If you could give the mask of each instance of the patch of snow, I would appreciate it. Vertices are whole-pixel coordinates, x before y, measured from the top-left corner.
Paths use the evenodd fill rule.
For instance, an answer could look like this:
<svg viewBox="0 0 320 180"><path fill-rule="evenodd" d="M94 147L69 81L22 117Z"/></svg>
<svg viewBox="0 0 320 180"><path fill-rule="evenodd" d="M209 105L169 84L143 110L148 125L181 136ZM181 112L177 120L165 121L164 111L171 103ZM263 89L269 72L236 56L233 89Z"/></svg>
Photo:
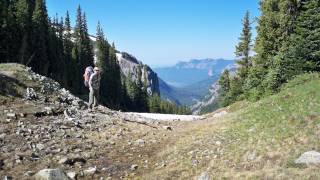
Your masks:
<svg viewBox="0 0 320 180"><path fill-rule="evenodd" d="M201 120L205 118L203 116L189 115L183 115L169 114L165 114L147 113L137 113L129 112L131 113L126 113L127 115L136 116L140 116L144 118L161 121L192 121Z"/></svg>

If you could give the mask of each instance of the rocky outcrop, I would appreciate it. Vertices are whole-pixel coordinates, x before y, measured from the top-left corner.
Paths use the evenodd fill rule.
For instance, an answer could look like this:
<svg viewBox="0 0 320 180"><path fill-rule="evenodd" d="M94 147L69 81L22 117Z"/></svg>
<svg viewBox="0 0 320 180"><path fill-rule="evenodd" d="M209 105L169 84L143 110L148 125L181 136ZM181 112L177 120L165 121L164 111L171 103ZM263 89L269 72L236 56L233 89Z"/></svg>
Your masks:
<svg viewBox="0 0 320 180"><path fill-rule="evenodd" d="M147 88L147 91L149 95L158 94L160 94L159 86L159 82L157 74L148 66L139 61L134 57L127 53L123 52L121 53L117 53L117 59L119 63L121 70L122 74L127 78L131 78L132 81L137 82L139 78L139 71L141 71L141 81L146 84Z"/></svg>
<svg viewBox="0 0 320 180"><path fill-rule="evenodd" d="M219 91L220 87L218 83L219 82L215 82L209 90L209 94L204 97L202 101L198 101L198 102L191 106L191 109L194 114L198 114L200 113L202 108L206 107L215 103L216 102L219 95Z"/></svg>
<svg viewBox="0 0 320 180"><path fill-rule="evenodd" d="M191 107L192 112L195 114L199 114L201 111L208 112L212 111L218 108L217 99L218 101L219 91L220 87L218 81L215 81L211 86L209 90L209 92L202 100L197 102L193 105ZM225 69L223 69L221 73L225 70L229 70L230 74L233 76L235 75L237 68L237 64L230 64L232 65L228 65Z"/></svg>

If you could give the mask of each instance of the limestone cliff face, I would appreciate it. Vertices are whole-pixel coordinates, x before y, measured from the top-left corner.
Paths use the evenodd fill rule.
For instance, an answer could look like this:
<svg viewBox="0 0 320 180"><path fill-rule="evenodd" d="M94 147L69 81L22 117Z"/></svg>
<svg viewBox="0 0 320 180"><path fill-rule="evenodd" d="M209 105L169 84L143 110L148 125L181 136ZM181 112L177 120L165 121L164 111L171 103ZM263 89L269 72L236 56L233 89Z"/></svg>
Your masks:
<svg viewBox="0 0 320 180"><path fill-rule="evenodd" d="M148 66L139 61L133 56L127 53L123 52L115 54L117 55L117 59L119 63L122 74L127 78L131 78L132 81L137 82L139 77L139 71L141 71L141 80L147 87L147 91L149 95L158 94L159 96L160 92L159 87L159 82L157 74Z"/></svg>

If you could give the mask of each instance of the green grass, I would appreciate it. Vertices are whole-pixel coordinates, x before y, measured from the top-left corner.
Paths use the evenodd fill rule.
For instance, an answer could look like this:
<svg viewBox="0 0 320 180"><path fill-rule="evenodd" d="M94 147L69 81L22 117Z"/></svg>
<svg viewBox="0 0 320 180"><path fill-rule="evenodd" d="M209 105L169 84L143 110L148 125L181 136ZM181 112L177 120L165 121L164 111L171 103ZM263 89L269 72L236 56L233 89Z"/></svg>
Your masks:
<svg viewBox="0 0 320 180"><path fill-rule="evenodd" d="M302 153L312 150L320 151L320 79L319 74L314 73L299 76L284 86L280 93L265 98L255 103L239 102L229 107L229 115L218 121L216 120L211 122L201 123L187 130L174 145L158 156L168 161L168 167L156 171L150 174L164 178L168 178L178 174L182 177L188 177L198 175L204 171L208 171L211 176L216 178L237 179L320 179L320 174L319 167L296 166L293 161L298 158ZM191 159L197 159L200 163L195 167L191 164ZM194 158L187 154L191 151L198 152ZM203 155L204 152L213 151L208 155ZM221 142L221 146L216 144L217 141Z"/></svg>

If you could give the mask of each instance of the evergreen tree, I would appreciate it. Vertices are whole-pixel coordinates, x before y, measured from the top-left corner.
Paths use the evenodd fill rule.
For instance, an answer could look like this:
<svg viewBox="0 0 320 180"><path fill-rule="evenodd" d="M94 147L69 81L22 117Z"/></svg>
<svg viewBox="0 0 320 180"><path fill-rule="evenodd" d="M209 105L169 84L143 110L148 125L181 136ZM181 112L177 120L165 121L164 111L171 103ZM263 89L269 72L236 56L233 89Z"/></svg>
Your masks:
<svg viewBox="0 0 320 180"><path fill-rule="evenodd" d="M32 19L32 27L33 31L32 40L33 49L32 52L32 56L27 63L27 65L30 65L35 71L47 76L49 67L50 64L48 56L48 33L49 35L48 28L49 28L48 21L47 11L46 7L45 2L44 0L36 0L35 3L35 8L33 12Z"/></svg>
<svg viewBox="0 0 320 180"><path fill-rule="evenodd" d="M246 77L248 76L249 68L251 67L252 63L250 57L251 45L252 39L251 41L252 33L251 34L250 16L249 11L247 11L243 20L243 29L241 35L239 39L240 41L236 47L236 53L235 53L238 58L241 58L236 62L238 63L240 67L237 70L237 74L242 82L245 81Z"/></svg>
<svg viewBox="0 0 320 180"><path fill-rule="evenodd" d="M284 67L284 62L282 61L280 52L286 51L286 48L288 39L293 32L296 17L298 13L297 8L300 2L289 0L266 0L260 2L261 15L258 22L257 33L258 33L254 48L256 53L257 53L253 60L253 66L250 70L248 77L244 86L244 90L248 97L256 99L262 97L263 95L275 92L279 86L283 83L281 72Z"/></svg>
<svg viewBox="0 0 320 180"><path fill-rule="evenodd" d="M121 76L120 67L117 60L116 51L114 43L113 42L112 46L109 46L109 56L108 60L109 60L110 78L110 82L108 86L109 88L110 96L109 94L112 103L112 107L117 108L121 107L120 106L122 93L121 95ZM137 88L135 82L133 86L135 90L135 92ZM134 94L135 98L134 98L136 101L136 91Z"/></svg>
<svg viewBox="0 0 320 180"><path fill-rule="evenodd" d="M66 67L66 74L67 80L66 87L71 88L71 90L74 85L75 74L74 71L77 67L75 62L73 58L72 57L72 50L73 46L72 39L72 32L70 18L69 12L67 10L63 29L64 30L63 37L64 58L65 59Z"/></svg>
<svg viewBox="0 0 320 180"><path fill-rule="evenodd" d="M294 75L300 74L304 72L315 71L320 71L320 20L320 14L319 16L320 8L320 2L317 0L311 0L307 1L302 1L299 10L299 14L295 22L294 33L291 35L286 47L286 51L283 51L280 58L282 58L282 67L287 67L280 69L284 72L283 76L284 81L291 79Z"/></svg>
<svg viewBox="0 0 320 180"><path fill-rule="evenodd" d="M17 42L18 40L16 34L18 33L18 29L15 16L15 6L14 1L6 0L2 0L0 6L1 4L0 11L1 9L0 20L0 62L16 62Z"/></svg>
<svg viewBox="0 0 320 180"><path fill-rule="evenodd" d="M93 66L93 50L90 38L89 37L87 26L86 18L85 14L82 14L82 11L80 6L78 6L77 13L76 25L74 29L74 44L72 52L72 57L75 61L77 65L76 72L75 82L77 82L78 83L74 85L74 90L79 94L84 94L88 93L88 89L84 87L83 82L82 76L84 71L87 66Z"/></svg>
<svg viewBox="0 0 320 180"><path fill-rule="evenodd" d="M219 92L219 96L221 103L222 106L224 106L228 105L230 101L228 95L228 94L230 90L230 75L228 70L225 70L221 75L219 81L220 90Z"/></svg>
<svg viewBox="0 0 320 180"><path fill-rule="evenodd" d="M97 48L96 55L96 66L100 68L102 74L101 81L101 85L100 89L101 95L101 99L102 103L109 106L110 108L110 97L107 95L110 94L108 87L110 84L110 72L108 64L109 52L109 45L106 39L102 29L100 25L100 23L99 21L97 27L96 40L96 50Z"/></svg>
<svg viewBox="0 0 320 180"><path fill-rule="evenodd" d="M18 62L23 63L21 64L26 64L29 58L31 58L32 40L31 38L32 34L32 13L34 5L33 1L27 0L18 0L16 6L16 15L17 21L19 28L19 33L15 34L20 38L18 39L19 45L19 49Z"/></svg>
<svg viewBox="0 0 320 180"><path fill-rule="evenodd" d="M48 56L50 64L49 69L49 76L57 80L62 85L66 86L67 81L66 78L66 66L64 53L63 40L63 21L60 20L60 23L59 19L57 14L55 18L53 18L53 22L48 21L50 22L48 23L52 25L49 27L48 36Z"/></svg>

